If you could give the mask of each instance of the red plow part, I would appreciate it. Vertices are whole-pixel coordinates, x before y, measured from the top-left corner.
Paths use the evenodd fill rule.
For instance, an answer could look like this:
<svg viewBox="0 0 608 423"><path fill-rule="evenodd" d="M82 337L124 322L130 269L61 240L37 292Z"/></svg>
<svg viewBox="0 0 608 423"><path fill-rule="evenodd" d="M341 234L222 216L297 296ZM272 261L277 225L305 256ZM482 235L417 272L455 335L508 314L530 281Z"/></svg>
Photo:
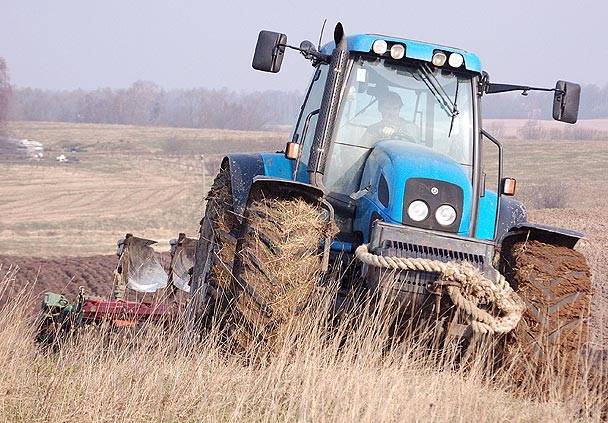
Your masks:
<svg viewBox="0 0 608 423"><path fill-rule="evenodd" d="M172 310L166 305L161 303L143 302L128 301L122 300L107 300L99 298L86 298L81 311L83 320L89 322L98 322L110 320L114 322L119 323L123 326L131 326L128 323L134 324L141 321L155 321L168 320L172 314Z"/></svg>

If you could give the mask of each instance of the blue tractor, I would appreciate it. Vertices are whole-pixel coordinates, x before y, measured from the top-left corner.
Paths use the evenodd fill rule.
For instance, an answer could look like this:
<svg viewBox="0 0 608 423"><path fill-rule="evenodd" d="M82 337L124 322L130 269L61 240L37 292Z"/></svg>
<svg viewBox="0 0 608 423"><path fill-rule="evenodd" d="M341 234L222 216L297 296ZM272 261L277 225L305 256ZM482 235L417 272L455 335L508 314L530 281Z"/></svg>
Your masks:
<svg viewBox="0 0 608 423"><path fill-rule="evenodd" d="M492 281L503 275L509 286L502 287L516 293L522 310L510 333L527 353L542 354L550 347L569 355L586 337L591 290L590 275L585 259L573 248L582 235L569 230L529 223L524 206L513 198L516 180L502 176L502 144L483 129L481 111L484 96L498 92L539 90L554 92L553 118L570 124L577 121L580 86L563 80L550 89L491 83L476 54L459 49L401 38L369 34L346 36L340 23L334 30L334 41L318 48L306 40L297 47L288 45L286 34L260 31L253 59L253 68L276 74L288 49L298 50L315 68L293 134L283 152L226 155L208 197L191 277L192 313L200 321L221 315L241 345L270 343L283 323L302 311L329 268L351 261L341 293L361 285L370 292L389 289L412 314L444 315L446 282L440 269L406 267L425 260L438 266L465 265ZM397 257L402 270L392 267L390 284L383 275ZM498 153L484 157L484 144L494 147ZM497 170L492 177L485 169L491 165ZM458 318L465 323L472 321L462 314Z"/></svg>

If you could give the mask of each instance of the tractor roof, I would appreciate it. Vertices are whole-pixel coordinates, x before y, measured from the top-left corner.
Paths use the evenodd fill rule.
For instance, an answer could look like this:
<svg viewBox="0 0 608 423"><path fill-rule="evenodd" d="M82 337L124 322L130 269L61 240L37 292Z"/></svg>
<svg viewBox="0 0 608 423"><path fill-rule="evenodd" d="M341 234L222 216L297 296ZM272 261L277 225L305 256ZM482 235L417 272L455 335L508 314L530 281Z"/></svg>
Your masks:
<svg viewBox="0 0 608 423"><path fill-rule="evenodd" d="M369 53L375 40L384 40L390 43L400 43L405 45L405 57L418 60L431 62L434 51L439 50L450 53L454 52L461 54L464 58L464 67L470 71L481 73L481 63L479 57L475 54L456 48L413 40L398 38L375 34L356 34L347 37L347 45L350 52L362 52ZM336 44L332 41L322 47L321 52L327 54L331 54Z"/></svg>

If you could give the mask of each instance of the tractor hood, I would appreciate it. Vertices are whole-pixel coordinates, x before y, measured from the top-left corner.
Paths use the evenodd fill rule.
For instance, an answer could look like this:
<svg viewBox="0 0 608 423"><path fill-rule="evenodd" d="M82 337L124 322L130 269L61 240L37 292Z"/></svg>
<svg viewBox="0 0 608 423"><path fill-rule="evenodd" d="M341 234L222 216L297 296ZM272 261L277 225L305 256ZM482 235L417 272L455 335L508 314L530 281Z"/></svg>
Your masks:
<svg viewBox="0 0 608 423"><path fill-rule="evenodd" d="M401 140L385 140L376 144L366 163L361 185L371 187L368 198L375 206L384 220L394 223L467 235L470 223L472 187L467 168L457 162L450 157L422 145ZM435 213L442 204L448 204L457 210L457 218L451 225L445 226L440 225L435 217ZM407 213L409 204L417 200L423 200L428 206L429 212L426 218L420 221L412 220Z"/></svg>

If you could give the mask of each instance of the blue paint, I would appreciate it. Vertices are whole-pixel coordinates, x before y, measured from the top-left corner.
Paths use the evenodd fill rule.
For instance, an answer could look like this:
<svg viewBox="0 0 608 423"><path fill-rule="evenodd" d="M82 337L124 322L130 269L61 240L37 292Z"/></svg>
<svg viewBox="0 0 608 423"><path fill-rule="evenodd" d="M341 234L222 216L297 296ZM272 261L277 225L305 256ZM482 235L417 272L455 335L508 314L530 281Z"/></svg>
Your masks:
<svg viewBox="0 0 608 423"><path fill-rule="evenodd" d="M290 180L292 179L294 170L295 160L288 160L283 153L260 153L264 167L264 175L281 179Z"/></svg>
<svg viewBox="0 0 608 423"><path fill-rule="evenodd" d="M369 226L371 217L374 211L380 215L385 222L400 224L403 220L403 205L406 183L409 178L425 178L448 182L459 186L463 191L463 214L458 231L458 235L467 236L470 223L470 215L472 204L472 186L466 171L461 165L448 156L444 155L424 146L399 140L390 140L377 143L367 159L361 181L361 187L372 186L370 192L360 199L354 223L354 231L362 231L366 243L369 239ZM377 196L376 189L381 172L388 182L390 200L388 207L383 206Z"/></svg>
<svg viewBox="0 0 608 423"><path fill-rule="evenodd" d="M333 240L330 247L332 251L343 252L349 252L347 253L353 252L353 247L352 243L337 240Z"/></svg>
<svg viewBox="0 0 608 423"><path fill-rule="evenodd" d="M497 194L492 191L486 190L484 196L480 198L477 219L477 226L475 236L476 239L490 240L494 239L495 232L497 201Z"/></svg>
<svg viewBox="0 0 608 423"><path fill-rule="evenodd" d="M283 153L260 153L263 162L264 170L264 175L292 181L296 162L295 160L287 159ZM296 181L304 183L309 183L309 175L307 171L307 167L305 163L300 163L297 173Z"/></svg>
<svg viewBox="0 0 608 423"><path fill-rule="evenodd" d="M464 67L470 71L481 73L482 69L481 62L479 58L476 54L456 48L401 38L390 37L374 34L359 34L347 36L347 44L349 51L369 53L375 40L381 39L390 42L396 42L406 45L405 57L412 59L420 60L430 62L435 50L439 50L458 53L462 55L464 59ZM335 47L335 43L331 42L322 47L321 51L325 54L331 54Z"/></svg>
<svg viewBox="0 0 608 423"><path fill-rule="evenodd" d="M310 183L309 173L308 172L306 163L300 162L297 172L296 179L299 182L306 183ZM295 166L295 162L294 160L294 164Z"/></svg>

